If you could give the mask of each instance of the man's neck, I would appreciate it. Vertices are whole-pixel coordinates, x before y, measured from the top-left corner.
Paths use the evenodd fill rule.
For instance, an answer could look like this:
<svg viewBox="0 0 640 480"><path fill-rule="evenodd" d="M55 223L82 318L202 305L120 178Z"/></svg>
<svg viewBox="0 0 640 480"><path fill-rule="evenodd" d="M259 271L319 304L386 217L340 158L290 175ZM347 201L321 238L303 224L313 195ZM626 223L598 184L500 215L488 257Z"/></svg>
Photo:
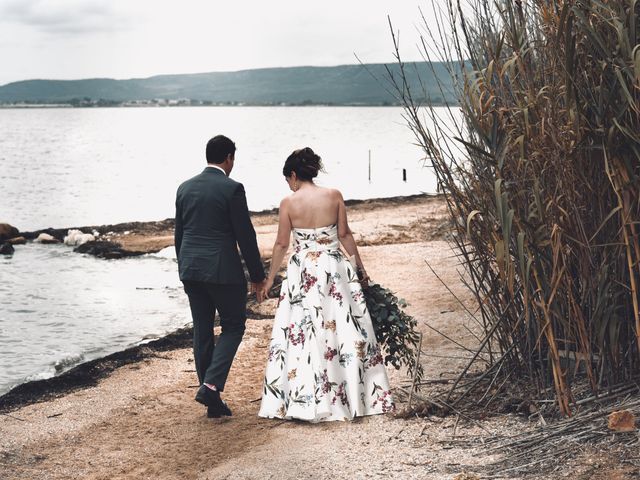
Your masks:
<svg viewBox="0 0 640 480"><path fill-rule="evenodd" d="M221 167L219 165L208 163L207 166L208 167L214 168L219 170L222 171L227 177L227 172Z"/></svg>

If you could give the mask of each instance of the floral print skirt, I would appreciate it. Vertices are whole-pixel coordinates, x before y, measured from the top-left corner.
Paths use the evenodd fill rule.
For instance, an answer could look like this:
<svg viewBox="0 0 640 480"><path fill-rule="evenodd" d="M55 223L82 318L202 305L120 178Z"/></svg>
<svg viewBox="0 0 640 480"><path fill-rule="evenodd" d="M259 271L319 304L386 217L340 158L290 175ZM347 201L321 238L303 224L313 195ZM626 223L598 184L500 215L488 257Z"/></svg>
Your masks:
<svg viewBox="0 0 640 480"><path fill-rule="evenodd" d="M287 277L282 284L280 299L273 326L264 381L260 416L270 418L297 419L314 422L337 420L350 420L355 417L390 412L394 407L382 355L377 343L362 291L353 266L339 250L336 225L319 229L293 229L295 252L288 261Z"/></svg>

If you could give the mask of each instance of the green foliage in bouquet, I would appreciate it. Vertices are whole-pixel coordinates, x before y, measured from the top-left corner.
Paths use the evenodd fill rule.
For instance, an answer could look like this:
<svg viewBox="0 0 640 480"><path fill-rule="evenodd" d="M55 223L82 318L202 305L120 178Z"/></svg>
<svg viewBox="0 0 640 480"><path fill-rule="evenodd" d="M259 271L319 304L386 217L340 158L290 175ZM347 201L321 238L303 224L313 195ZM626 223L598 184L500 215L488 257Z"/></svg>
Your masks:
<svg viewBox="0 0 640 480"><path fill-rule="evenodd" d="M389 362L397 369L405 365L411 375L415 375L418 383L422 377L423 371L421 364L416 365L417 352L420 338L419 334L416 330L417 321L402 310L408 304L402 299L398 299L393 292L377 284L373 283L363 289L367 307L375 332L377 340L385 352L384 362L386 366Z"/></svg>

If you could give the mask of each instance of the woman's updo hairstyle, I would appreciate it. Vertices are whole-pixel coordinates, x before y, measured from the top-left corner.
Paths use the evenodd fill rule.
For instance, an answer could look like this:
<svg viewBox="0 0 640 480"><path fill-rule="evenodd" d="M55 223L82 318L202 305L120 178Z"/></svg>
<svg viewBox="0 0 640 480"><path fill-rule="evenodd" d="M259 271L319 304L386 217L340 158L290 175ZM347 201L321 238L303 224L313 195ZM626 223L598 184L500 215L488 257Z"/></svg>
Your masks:
<svg viewBox="0 0 640 480"><path fill-rule="evenodd" d="M319 171L323 169L321 157L314 153L312 149L308 147L296 150L287 158L283 168L283 175L286 177L290 177L293 171L296 173L297 178L303 181L310 181L317 176Z"/></svg>

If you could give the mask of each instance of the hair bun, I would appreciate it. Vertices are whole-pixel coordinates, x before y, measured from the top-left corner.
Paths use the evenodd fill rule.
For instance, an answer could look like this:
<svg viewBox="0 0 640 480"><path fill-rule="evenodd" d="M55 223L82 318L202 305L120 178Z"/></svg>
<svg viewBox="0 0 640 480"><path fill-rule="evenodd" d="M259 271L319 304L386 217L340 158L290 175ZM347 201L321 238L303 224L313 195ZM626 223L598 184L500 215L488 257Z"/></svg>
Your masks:
<svg viewBox="0 0 640 480"><path fill-rule="evenodd" d="M296 176L302 180L311 180L317 176L319 171L323 169L321 159L310 147L304 147L304 148L296 150L287 158L283 169L283 173L286 177L290 176L292 172L296 172Z"/></svg>

